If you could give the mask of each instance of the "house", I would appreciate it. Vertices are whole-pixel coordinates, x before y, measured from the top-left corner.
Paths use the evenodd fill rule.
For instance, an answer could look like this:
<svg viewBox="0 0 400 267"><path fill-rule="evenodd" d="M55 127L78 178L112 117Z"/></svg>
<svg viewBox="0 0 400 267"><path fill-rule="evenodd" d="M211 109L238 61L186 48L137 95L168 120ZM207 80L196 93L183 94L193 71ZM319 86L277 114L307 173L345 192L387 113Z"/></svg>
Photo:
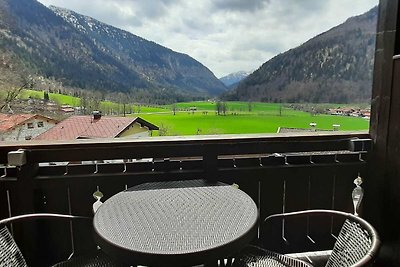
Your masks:
<svg viewBox="0 0 400 267"><path fill-rule="evenodd" d="M42 134L36 137L35 140L64 140L87 139L108 138L141 137L145 137L150 135L152 130L158 130L158 127L138 117L122 117L102 116L100 112L94 112L92 116L84 115L77 115L71 116L60 122L57 126Z"/></svg>
<svg viewBox="0 0 400 267"><path fill-rule="evenodd" d="M362 110L360 111L361 115L361 117L369 119L371 115L371 111L368 109L366 110Z"/></svg>
<svg viewBox="0 0 400 267"><path fill-rule="evenodd" d="M73 107L70 105L61 105L60 110L65 113L74 113L75 111L74 107Z"/></svg>
<svg viewBox="0 0 400 267"><path fill-rule="evenodd" d="M338 108L336 109L328 109L329 114L334 115L349 116L354 113L356 112L356 110L352 108Z"/></svg>
<svg viewBox="0 0 400 267"><path fill-rule="evenodd" d="M43 133L56 125L58 122L57 120L40 115L36 114L4 114L0 113L0 141L11 141L30 140Z"/></svg>

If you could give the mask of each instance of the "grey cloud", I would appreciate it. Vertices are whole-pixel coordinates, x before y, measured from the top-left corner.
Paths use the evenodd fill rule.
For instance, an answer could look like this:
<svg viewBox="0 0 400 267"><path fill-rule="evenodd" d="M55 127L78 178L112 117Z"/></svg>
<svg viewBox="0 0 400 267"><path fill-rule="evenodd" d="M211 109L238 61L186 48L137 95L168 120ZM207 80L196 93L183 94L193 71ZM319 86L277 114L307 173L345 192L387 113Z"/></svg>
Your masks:
<svg viewBox="0 0 400 267"><path fill-rule="evenodd" d="M260 42L251 44L244 44L241 46L235 46L232 50L232 54L231 58L237 61L241 60L242 61L248 60L259 61L264 62L268 60L271 56L276 55L282 52L282 44L272 41L270 42L267 41L263 43Z"/></svg>
<svg viewBox="0 0 400 267"><path fill-rule="evenodd" d="M196 19L196 17L191 17L193 18L186 18L182 19L182 21L184 29L182 29L182 33L185 32L194 33L197 35L206 35L214 30L215 25L211 22L210 21L199 18L200 19Z"/></svg>
<svg viewBox="0 0 400 267"><path fill-rule="evenodd" d="M172 10L177 6L181 5L182 4L181 0L148 0L144 1L138 0L131 1L133 0L118 0L125 2L130 4L128 5L134 5L137 11L136 15L142 18L151 19L159 19L169 14L171 10Z"/></svg>
<svg viewBox="0 0 400 267"><path fill-rule="evenodd" d="M290 0L288 1L276 1L276 7L274 11L275 13L275 17L282 23L296 24L297 22L305 20L311 17L315 17L321 15L329 6L329 2L327 1L305 0L301 1L295 0Z"/></svg>
<svg viewBox="0 0 400 267"><path fill-rule="evenodd" d="M168 14L169 7L174 3L172 0L155 0L151 1L140 1L140 3L137 7L138 9L136 15L137 16L148 19L155 19L160 18Z"/></svg>
<svg viewBox="0 0 400 267"><path fill-rule="evenodd" d="M139 27L143 26L143 23L141 19L136 16L124 15L117 11L110 12L110 10L106 8L102 9L98 9L94 11L89 16L93 17L98 20L114 26L120 28L124 29L130 27Z"/></svg>
<svg viewBox="0 0 400 267"><path fill-rule="evenodd" d="M219 10L226 11L251 12L264 8L265 4L266 4L270 2L270 0L217 0L213 2L213 6Z"/></svg>

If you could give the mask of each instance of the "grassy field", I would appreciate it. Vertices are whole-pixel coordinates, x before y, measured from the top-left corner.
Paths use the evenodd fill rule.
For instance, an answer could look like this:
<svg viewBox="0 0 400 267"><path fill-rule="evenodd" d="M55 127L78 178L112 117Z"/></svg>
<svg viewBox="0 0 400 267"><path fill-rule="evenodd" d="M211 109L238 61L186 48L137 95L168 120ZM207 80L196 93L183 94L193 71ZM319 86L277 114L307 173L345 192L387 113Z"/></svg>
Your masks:
<svg viewBox="0 0 400 267"><path fill-rule="evenodd" d="M260 113L271 114L275 113L276 114L279 112L280 106L279 104L271 103L262 103L256 102L252 103L244 102L238 102L232 101L230 102L226 102L228 113L233 113L231 112L239 113L237 112L244 113ZM181 110L186 110L192 107L196 107L200 111L216 111L216 102L188 102L186 103L177 103L177 108ZM288 111L293 109L287 109Z"/></svg>
<svg viewBox="0 0 400 267"><path fill-rule="evenodd" d="M126 105L125 109L127 113L132 111L135 112L129 116L139 116L160 127L162 135L184 135L207 134L229 134L252 133L276 133L279 127L298 128L308 128L311 122L317 123L317 129L331 130L333 124L337 124L341 125L340 130L367 130L369 126L369 121L365 119L352 117L323 115L315 115L313 116L309 113L289 108L287 104L268 103L226 102L227 108L226 115L216 115L216 102L188 102L186 103L176 103L177 112L174 116L172 112L172 105L159 106L133 105ZM50 93L49 98L61 105L66 104L73 106L80 106L80 99L76 97ZM100 109L105 114L116 111L123 112L123 105L109 101L102 101L100 104ZM37 91L27 90L19 97L24 98L29 97L43 99L43 92ZM344 105L340 104L309 104L322 108L343 106L352 106L348 104ZM196 111L189 111L192 107L196 107Z"/></svg>
<svg viewBox="0 0 400 267"><path fill-rule="evenodd" d="M164 129L167 135L183 135L206 134L229 134L252 133L276 133L279 127L298 128L308 128L311 122L317 123L317 129L331 130L333 124L337 124L341 125L340 130L367 130L369 126L369 121L365 119L345 116L317 115L313 116L309 113L282 107L282 109L279 104L255 103L252 112L244 111L240 111L248 107L248 103L242 102L228 102L228 111L225 116L215 114L215 104L203 102L180 103L177 108L187 108L197 106L197 112L182 111L178 112L174 116L172 113L156 114L140 114L139 116L151 122ZM203 111L208 111L206 115Z"/></svg>
<svg viewBox="0 0 400 267"><path fill-rule="evenodd" d="M64 105L79 106L80 104L80 98L71 96L54 93L49 93L49 100L53 101L60 105ZM42 91L28 90L24 90L20 96L20 98L24 99L31 98L39 99L43 99L44 95L44 92Z"/></svg>
<svg viewBox="0 0 400 267"><path fill-rule="evenodd" d="M80 98L72 96L54 93L49 93L49 100L53 101L60 105L70 105L76 107L80 106ZM136 113L163 112L171 110L169 106L165 107L152 106L144 105L126 105L125 109L128 111L132 110ZM101 101L99 110L105 111L111 111L111 110L123 112L123 106L124 105L109 101ZM37 99L43 99L44 95L43 91L28 90L24 90L20 96L20 98L25 99L29 98L29 97Z"/></svg>

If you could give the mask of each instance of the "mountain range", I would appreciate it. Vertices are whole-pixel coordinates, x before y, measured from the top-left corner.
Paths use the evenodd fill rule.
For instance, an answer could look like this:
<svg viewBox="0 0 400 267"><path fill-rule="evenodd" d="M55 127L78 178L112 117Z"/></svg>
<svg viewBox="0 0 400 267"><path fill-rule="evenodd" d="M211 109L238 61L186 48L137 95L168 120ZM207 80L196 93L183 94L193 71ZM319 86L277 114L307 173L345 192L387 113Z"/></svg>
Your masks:
<svg viewBox="0 0 400 267"><path fill-rule="evenodd" d="M170 98L174 101L197 97L214 96L227 90L223 83L217 79L211 71L199 62L185 54L179 53L130 33L111 26L89 17L65 9L54 7L47 7L34 0L0 0L0 52L7 53L24 63L32 73L61 80L66 85L80 88L107 91L131 92L137 90L144 90L156 92L168 92Z"/></svg>
<svg viewBox="0 0 400 267"><path fill-rule="evenodd" d="M362 15L350 18L340 25L311 39L305 43L284 53L278 55L266 62L262 66L240 82L237 88L225 95L225 99L234 100L276 102L309 102L316 103L321 102L340 103L369 102L371 97L372 77L374 58L378 6Z"/></svg>
<svg viewBox="0 0 400 267"><path fill-rule="evenodd" d="M68 86L84 89L108 92L121 92L138 95L150 102L159 103L182 101L212 97L220 95L227 100L278 102L330 102L335 103L358 102L366 102L370 101L376 35L377 7L362 15L350 18L343 23L313 38L301 45L278 55L267 61L258 69L249 75L243 72L231 74L218 80L209 69L188 55L179 53L130 33L69 10L51 6L47 7L34 0L0 0L0 54L0 73L9 57L20 63L13 66L23 65L31 74L52 78Z"/></svg>

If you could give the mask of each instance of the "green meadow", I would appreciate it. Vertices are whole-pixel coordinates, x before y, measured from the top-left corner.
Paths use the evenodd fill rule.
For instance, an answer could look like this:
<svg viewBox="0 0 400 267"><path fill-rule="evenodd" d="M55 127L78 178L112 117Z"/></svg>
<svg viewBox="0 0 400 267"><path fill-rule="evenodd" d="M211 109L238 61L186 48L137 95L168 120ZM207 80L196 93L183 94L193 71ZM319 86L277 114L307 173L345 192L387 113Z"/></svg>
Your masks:
<svg viewBox="0 0 400 267"><path fill-rule="evenodd" d="M369 121L362 118L342 116L322 115L311 115L310 113L296 110L289 108L287 104L270 103L226 102L227 111L225 115L216 115L216 102L207 101L202 102L195 102L179 103L175 104L177 114L173 114L173 105L157 106L134 104L125 105L125 109L127 113L132 112L129 116L138 116L160 127L162 130L154 134L169 135L223 134L260 133L276 133L279 127L296 128L301 128L308 129L310 123L317 123L317 129L332 130L332 124L340 124L340 131L361 130L367 130L369 126ZM73 106L80 106L80 99L76 97L53 93L49 93L49 99L61 105L65 104ZM100 109L106 114L112 111L116 111L123 112L123 105L109 101L101 101L100 105ZM43 99L43 92L39 91L25 90L20 97L25 99L30 97L34 98ZM344 105L338 104L309 104L320 108L352 106L348 104Z"/></svg>
<svg viewBox="0 0 400 267"><path fill-rule="evenodd" d="M49 100L55 102L60 105L70 105L75 107L80 106L80 98L72 96L55 93L49 93ZM141 112L139 113L158 112L163 112L171 110L169 107L164 107L134 104L130 104L125 106L126 111L132 111L136 113ZM123 112L123 105L110 101L101 101L99 109L105 112L113 110ZM43 99L44 95L43 91L28 90L24 90L18 98L24 99L28 99L29 97L37 99ZM168 108L168 110L165 109Z"/></svg>
<svg viewBox="0 0 400 267"><path fill-rule="evenodd" d="M275 103L243 102L229 101L231 102L226 102L227 106L227 113L239 112L242 113L269 113L273 114L278 112L280 108L280 105ZM216 111L216 102L187 102L185 103L177 103L176 105L179 110L187 110L193 107L196 107L198 111ZM291 108L289 111L290 112Z"/></svg>
<svg viewBox="0 0 400 267"><path fill-rule="evenodd" d="M49 100L53 101L60 105L64 105L79 106L80 104L80 98L72 96L55 93L49 93ZM44 97L44 92L42 91L29 90L25 90L18 96L22 99L32 98L39 99L43 99Z"/></svg>
<svg viewBox="0 0 400 267"><path fill-rule="evenodd" d="M178 112L174 116L172 112L159 114L139 114L139 116L162 128L166 135L184 135L207 134L229 134L252 133L276 133L279 127L296 128L301 128L308 129L310 123L317 123L317 129L332 130L332 124L339 124L342 131L359 130L367 130L369 126L369 121L365 119L345 116L319 115L311 115L310 113L295 110L272 103L253 103L252 111L248 112L248 103L244 102L227 102L227 106L228 110L225 115L216 115L215 108L215 103L203 102L177 103ZM197 107L195 112L187 110L192 107Z"/></svg>

